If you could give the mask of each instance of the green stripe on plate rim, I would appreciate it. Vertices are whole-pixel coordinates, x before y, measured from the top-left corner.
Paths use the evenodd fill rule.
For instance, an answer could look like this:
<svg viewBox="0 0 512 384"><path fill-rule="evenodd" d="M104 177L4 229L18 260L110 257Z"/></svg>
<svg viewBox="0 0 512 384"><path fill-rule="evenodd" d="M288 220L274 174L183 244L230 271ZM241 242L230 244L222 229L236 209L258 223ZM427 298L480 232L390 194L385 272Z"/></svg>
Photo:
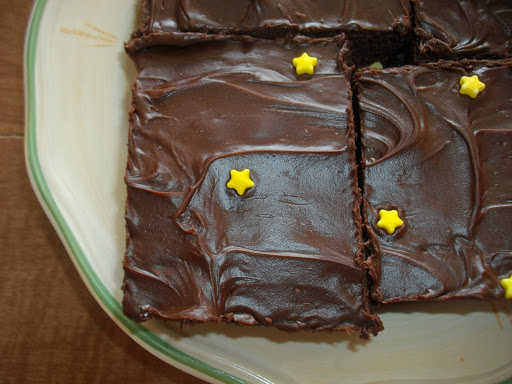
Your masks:
<svg viewBox="0 0 512 384"><path fill-rule="evenodd" d="M121 305L109 292L99 278L85 256L77 241L63 217L52 195L44 176L39 162L36 139L36 111L35 88L35 58L39 28L47 0L35 0L26 35L24 64L25 84L25 108L26 128L25 135L26 161L34 185L43 203L52 216L54 222L72 254L73 257L96 296L110 312L126 329L147 346L169 358L196 371L227 384L249 384L249 383L212 366L183 352L164 341L142 326L127 318L123 315ZM502 382L501 384L512 384L512 377Z"/></svg>
<svg viewBox="0 0 512 384"><path fill-rule="evenodd" d="M47 0L37 0L33 7L26 35L24 56L25 88L25 116L26 122L25 141L26 160L34 188L36 188L40 199L50 213L57 228L86 280L97 297L116 319L130 332L142 342L157 352L183 365L212 378L227 384L249 384L249 383L212 366L183 352L164 341L139 324L127 318L123 315L120 303L110 294L93 269L65 220L59 208L54 199L46 181L39 162L36 138L35 59L39 29Z"/></svg>

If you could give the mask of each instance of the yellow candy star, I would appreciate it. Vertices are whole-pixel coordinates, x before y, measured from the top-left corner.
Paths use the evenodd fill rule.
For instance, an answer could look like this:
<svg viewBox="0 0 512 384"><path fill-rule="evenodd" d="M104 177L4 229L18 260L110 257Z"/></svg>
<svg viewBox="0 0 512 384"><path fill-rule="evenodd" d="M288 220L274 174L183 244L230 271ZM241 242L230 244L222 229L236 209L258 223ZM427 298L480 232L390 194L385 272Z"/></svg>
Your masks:
<svg viewBox="0 0 512 384"><path fill-rule="evenodd" d="M303 53L301 56L293 59L293 65L296 69L297 76L306 73L304 74L313 75L314 73L314 69L317 65L318 61L316 57L310 57L307 53Z"/></svg>
<svg viewBox="0 0 512 384"><path fill-rule="evenodd" d="M470 77L462 76L459 82L460 86L461 86L460 90L460 94L465 94L470 96L471 98L475 99L481 91L482 92L485 88L485 84L480 81L479 80L478 76L474 75Z"/></svg>
<svg viewBox="0 0 512 384"><path fill-rule="evenodd" d="M377 227L385 229L389 235L394 233L396 228L401 226L404 224L398 215L397 210L389 210L379 209L379 215L380 219L377 223Z"/></svg>
<svg viewBox="0 0 512 384"><path fill-rule="evenodd" d="M246 169L239 171L232 169L230 172L231 179L228 182L226 186L231 189L235 189L240 196L244 195L245 191L250 188L254 186L254 182L250 177L250 170Z"/></svg>
<svg viewBox="0 0 512 384"><path fill-rule="evenodd" d="M512 299L512 273L509 277L501 280L500 283L505 290L505 294L504 295L506 299Z"/></svg>

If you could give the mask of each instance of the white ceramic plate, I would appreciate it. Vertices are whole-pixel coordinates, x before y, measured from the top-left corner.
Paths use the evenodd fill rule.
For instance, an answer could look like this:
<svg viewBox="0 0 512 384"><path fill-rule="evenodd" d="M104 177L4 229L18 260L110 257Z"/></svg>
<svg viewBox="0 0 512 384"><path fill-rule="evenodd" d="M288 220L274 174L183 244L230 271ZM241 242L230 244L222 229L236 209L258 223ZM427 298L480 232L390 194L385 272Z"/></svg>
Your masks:
<svg viewBox="0 0 512 384"><path fill-rule="evenodd" d="M497 383L512 378L512 321L509 314L497 313L484 303L457 303L390 306L380 313L386 328L378 337L363 343L354 335L315 333L286 334L278 330L224 325L201 325L179 331L175 326L153 320L140 326L124 317L121 310L122 259L124 251L124 175L127 135L127 113L134 71L123 50L123 42L127 40L135 25L137 0L37 0L27 32L25 58L26 102L26 153L27 165L34 189L89 290L111 318L139 344L166 362L213 383L295 384L304 383L327 384L350 383Z"/></svg>

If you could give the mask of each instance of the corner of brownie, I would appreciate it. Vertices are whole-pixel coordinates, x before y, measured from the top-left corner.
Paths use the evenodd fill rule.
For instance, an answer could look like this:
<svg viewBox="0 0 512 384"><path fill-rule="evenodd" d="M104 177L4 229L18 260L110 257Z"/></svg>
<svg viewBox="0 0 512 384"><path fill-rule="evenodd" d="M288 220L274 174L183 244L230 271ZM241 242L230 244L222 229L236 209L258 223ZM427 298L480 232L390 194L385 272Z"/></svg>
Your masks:
<svg viewBox="0 0 512 384"><path fill-rule="evenodd" d="M418 44L415 57L417 62L436 61L443 59L453 60L470 59L504 59L512 56L512 2L508 0L476 0L472 1L458 0L453 1L435 0L419 0L414 2L416 27L414 32L418 38Z"/></svg>

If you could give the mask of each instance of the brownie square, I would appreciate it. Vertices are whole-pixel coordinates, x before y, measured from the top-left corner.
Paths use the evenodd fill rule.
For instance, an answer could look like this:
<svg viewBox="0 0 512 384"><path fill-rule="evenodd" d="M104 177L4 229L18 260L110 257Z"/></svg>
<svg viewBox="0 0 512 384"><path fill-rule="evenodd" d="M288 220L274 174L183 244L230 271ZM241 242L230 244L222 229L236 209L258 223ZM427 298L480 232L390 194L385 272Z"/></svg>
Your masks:
<svg viewBox="0 0 512 384"><path fill-rule="evenodd" d="M213 32L225 31L264 34L264 30L280 33L284 31L316 32L341 31L362 31L389 32L394 30L411 28L409 2L404 0L386 0L377 2L370 0L323 0L314 2L305 0L286 0L277 2L266 0L226 0L222 1L206 0L146 0L142 2L144 32L175 32L180 31Z"/></svg>
<svg viewBox="0 0 512 384"><path fill-rule="evenodd" d="M512 96L512 71L510 61L492 62L465 61L461 62L441 62L436 65L412 66L381 70L365 70L357 76L363 150L365 219L376 257L381 259L381 278L374 296L386 303L410 300L468 298L484 299L502 295L499 279L508 277L512 271L512 238L509 233L512 223ZM474 98L460 93L462 76L474 76L485 84L485 89ZM385 228L379 228L382 210L396 210L402 222L391 235Z"/></svg>
<svg viewBox="0 0 512 384"><path fill-rule="evenodd" d="M293 1L247 0L145 0L143 4L143 23L135 37L147 36L156 33L161 40L166 33L176 32L231 33L249 35L262 38L274 38L290 33L297 33L319 37L345 33L351 42L352 62L357 65L368 65L378 60L386 66L397 65L411 62L410 38L412 26L410 5L408 0L325 0L320 1L298 0ZM153 41L154 37L144 42Z"/></svg>
<svg viewBox="0 0 512 384"><path fill-rule="evenodd" d="M356 168L350 84L339 56L344 42L340 37L317 39L301 37L271 41L232 36L187 34L173 34L173 44L130 52L139 73L133 89L133 108L131 112L128 167L125 179L128 192L126 207L127 249L124 261L124 312L134 320L143 321L153 316L165 319L195 322L224 321L246 324L272 325L284 330L359 330L364 338L381 329L381 322L372 312L368 301L367 263L364 259ZM249 169L254 185L241 194L227 186L231 171ZM297 75L291 61L305 52L319 60L313 75Z"/></svg>
<svg viewBox="0 0 512 384"><path fill-rule="evenodd" d="M464 58L471 59L500 59L510 57L512 53L512 0L458 0L454 1L434 0L415 0L414 4L416 25L415 32L418 37L418 44L416 52L417 61L436 61L440 59L460 60Z"/></svg>

